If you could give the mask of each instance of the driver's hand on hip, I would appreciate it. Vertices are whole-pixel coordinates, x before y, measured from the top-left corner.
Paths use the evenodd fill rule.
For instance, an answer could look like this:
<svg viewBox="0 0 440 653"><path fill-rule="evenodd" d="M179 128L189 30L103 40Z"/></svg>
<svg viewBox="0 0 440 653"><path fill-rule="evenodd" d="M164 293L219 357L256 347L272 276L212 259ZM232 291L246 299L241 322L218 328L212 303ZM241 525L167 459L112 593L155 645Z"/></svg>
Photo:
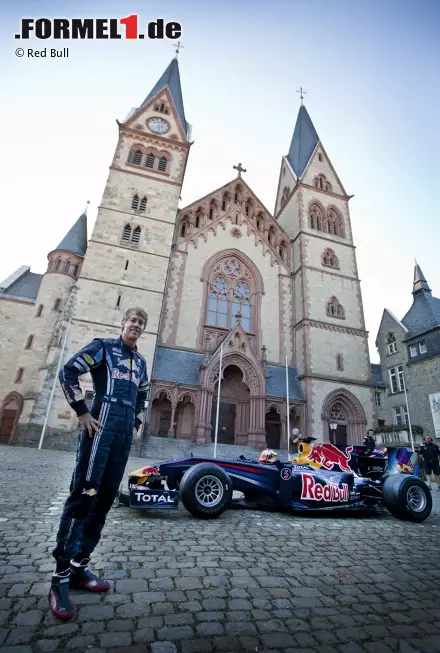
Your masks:
<svg viewBox="0 0 440 653"><path fill-rule="evenodd" d="M87 431L89 437L93 438L96 434L103 426L99 421L92 417L91 413L87 413L78 417L78 419L81 430Z"/></svg>

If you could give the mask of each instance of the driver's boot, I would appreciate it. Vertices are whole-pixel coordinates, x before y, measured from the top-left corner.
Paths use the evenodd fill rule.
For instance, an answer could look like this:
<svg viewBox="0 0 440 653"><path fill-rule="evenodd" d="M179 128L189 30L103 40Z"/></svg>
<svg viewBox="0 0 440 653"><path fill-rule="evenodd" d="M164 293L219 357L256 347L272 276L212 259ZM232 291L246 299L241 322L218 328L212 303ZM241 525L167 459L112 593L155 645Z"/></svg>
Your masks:
<svg viewBox="0 0 440 653"><path fill-rule="evenodd" d="M48 597L50 608L54 616L62 620L67 620L72 618L75 613L75 608L70 596L69 591L70 569L68 568L63 571L58 571L52 576L51 585Z"/></svg>
<svg viewBox="0 0 440 653"><path fill-rule="evenodd" d="M70 561L70 587L76 589L86 589L93 592L106 592L111 588L110 583L98 577L89 570L88 566L90 559L87 557L81 558L81 556L76 557Z"/></svg>

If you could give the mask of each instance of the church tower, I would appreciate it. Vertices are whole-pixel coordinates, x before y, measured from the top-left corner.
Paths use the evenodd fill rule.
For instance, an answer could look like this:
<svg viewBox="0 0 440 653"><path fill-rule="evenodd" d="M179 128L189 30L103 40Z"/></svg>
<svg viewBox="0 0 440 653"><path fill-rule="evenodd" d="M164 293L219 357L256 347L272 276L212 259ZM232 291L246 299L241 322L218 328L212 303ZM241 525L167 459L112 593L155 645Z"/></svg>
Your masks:
<svg viewBox="0 0 440 653"><path fill-rule="evenodd" d="M185 118L177 56L172 61L140 106L132 110L123 122L118 122L119 136L95 223L78 280L73 309L73 317L63 357L63 362L95 337L116 337L120 334L122 316L129 306L141 306L149 316L147 327L137 346L147 360L149 374L151 374L180 196L190 148L190 127ZM74 430L76 418L68 406L57 383L47 430ZM86 392L92 389L89 375L84 375L82 385Z"/></svg>
<svg viewBox="0 0 440 653"><path fill-rule="evenodd" d="M365 328L362 300L348 204L350 200L320 140L305 106L301 104L288 154L282 160L274 214L279 223L292 239L292 272L294 280L293 319L295 350L295 364L307 398L306 433L324 441L340 444L361 443L366 427L372 425L374 402L368 347L368 333Z"/></svg>

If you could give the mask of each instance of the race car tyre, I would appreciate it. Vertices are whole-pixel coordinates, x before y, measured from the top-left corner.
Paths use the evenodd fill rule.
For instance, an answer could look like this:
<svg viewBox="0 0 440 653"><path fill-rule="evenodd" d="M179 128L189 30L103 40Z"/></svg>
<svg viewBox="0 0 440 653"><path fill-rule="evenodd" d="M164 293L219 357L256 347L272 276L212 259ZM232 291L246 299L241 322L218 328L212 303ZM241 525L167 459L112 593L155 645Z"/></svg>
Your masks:
<svg viewBox="0 0 440 653"><path fill-rule="evenodd" d="M383 486L383 493L384 503L386 507L392 515L403 520L417 522L422 522L428 518L432 509L432 497L429 489L425 483L415 476L402 474L393 474L385 479Z"/></svg>
<svg viewBox="0 0 440 653"><path fill-rule="evenodd" d="M186 470L180 483L180 497L185 508L194 516L199 518L210 519L220 516L225 510L232 499L233 488L232 483L227 473L220 467L216 465L208 463L200 463Z"/></svg>

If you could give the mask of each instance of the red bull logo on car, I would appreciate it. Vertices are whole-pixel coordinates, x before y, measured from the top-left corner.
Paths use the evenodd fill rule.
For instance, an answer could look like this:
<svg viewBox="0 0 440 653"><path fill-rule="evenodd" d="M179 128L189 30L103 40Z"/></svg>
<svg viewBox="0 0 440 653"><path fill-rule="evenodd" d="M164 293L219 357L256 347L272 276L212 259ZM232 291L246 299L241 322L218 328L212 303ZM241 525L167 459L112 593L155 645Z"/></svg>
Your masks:
<svg viewBox="0 0 440 653"><path fill-rule="evenodd" d="M302 488L301 499L319 501L324 501L330 503L349 501L349 488L347 484L343 483L341 488L333 482L329 482L325 485L315 480L315 478L309 474L305 473L301 474L302 480Z"/></svg>
<svg viewBox="0 0 440 653"><path fill-rule="evenodd" d="M299 456L292 459L295 464L307 464L316 469L323 467L328 470L332 470L335 465L343 471L351 472L349 464L351 457L352 446L346 448L345 453L332 444L317 444L313 446L302 442L299 446Z"/></svg>

